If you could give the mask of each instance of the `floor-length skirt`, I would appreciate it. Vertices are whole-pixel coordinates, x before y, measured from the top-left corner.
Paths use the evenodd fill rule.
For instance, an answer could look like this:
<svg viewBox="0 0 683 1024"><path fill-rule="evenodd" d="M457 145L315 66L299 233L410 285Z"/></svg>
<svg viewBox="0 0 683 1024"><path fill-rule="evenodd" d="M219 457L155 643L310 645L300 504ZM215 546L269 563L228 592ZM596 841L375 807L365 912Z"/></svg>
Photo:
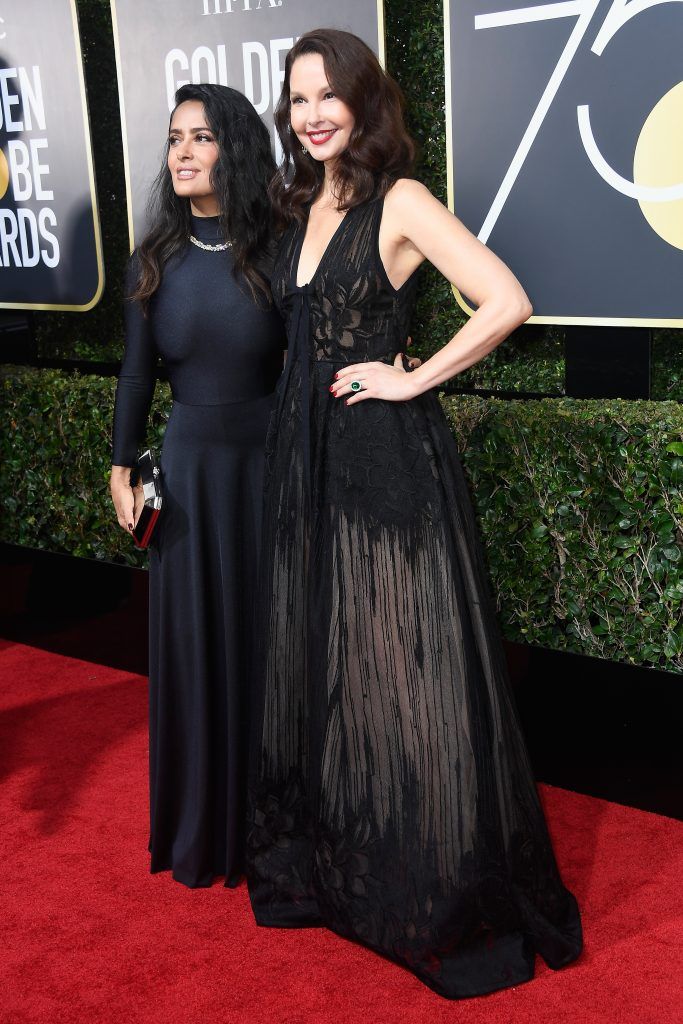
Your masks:
<svg viewBox="0 0 683 1024"><path fill-rule="evenodd" d="M257 922L270 927L325 926L405 966L441 995L454 998L478 995L530 979L537 952L555 969L579 956L582 930L575 900L561 883L513 703L468 489L447 424L434 393L404 404L373 401L347 408L329 399L328 382L337 365L313 366L308 467L302 457L298 367L269 436L262 591L263 654L259 708L254 720L247 859L250 893Z"/></svg>
<svg viewBox="0 0 683 1024"><path fill-rule="evenodd" d="M215 876L225 875L227 885L236 883L243 869L246 768L246 731L252 667L250 657L254 644L253 610L261 526L264 444L273 399L269 397L220 406L191 406L174 402L165 436L161 460L165 500L150 560L150 844L152 872L171 869L175 879L191 887L210 885Z"/></svg>

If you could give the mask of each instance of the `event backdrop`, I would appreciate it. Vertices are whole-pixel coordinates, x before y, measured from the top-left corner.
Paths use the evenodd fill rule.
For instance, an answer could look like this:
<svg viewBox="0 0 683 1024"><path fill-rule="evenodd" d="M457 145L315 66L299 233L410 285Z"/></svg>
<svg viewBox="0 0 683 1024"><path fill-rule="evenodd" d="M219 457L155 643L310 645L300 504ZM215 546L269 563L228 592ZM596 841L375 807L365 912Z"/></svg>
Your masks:
<svg viewBox="0 0 683 1024"><path fill-rule="evenodd" d="M511 0L445 0L450 208L512 267L531 296L536 322L683 326L683 66L681 62L683 3L667 0L586 0L522 5Z"/></svg>
<svg viewBox="0 0 683 1024"><path fill-rule="evenodd" d="M103 286L103 264L75 0L2 0L0 7L0 268L0 308L88 310L100 299Z"/></svg>
<svg viewBox="0 0 683 1024"><path fill-rule="evenodd" d="M170 110L176 89L187 82L211 82L229 85L245 93L273 131L272 113L280 93L285 56L296 38L308 30L322 26L339 28L357 33L383 58L383 0L349 0L342 4L333 0L209 0L111 0L116 47L128 201L131 249L144 228L147 197L162 160Z"/></svg>

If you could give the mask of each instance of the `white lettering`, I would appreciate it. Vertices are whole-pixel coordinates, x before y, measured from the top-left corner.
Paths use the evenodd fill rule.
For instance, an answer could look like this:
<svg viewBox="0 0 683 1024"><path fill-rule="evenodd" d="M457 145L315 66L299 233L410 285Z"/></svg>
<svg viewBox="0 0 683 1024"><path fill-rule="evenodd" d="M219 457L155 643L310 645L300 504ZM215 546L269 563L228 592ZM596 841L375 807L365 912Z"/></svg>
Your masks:
<svg viewBox="0 0 683 1024"><path fill-rule="evenodd" d="M40 71L39 66L32 66L33 83L31 83L27 71L24 67L19 67L19 80L21 97L23 102L24 124L27 131L33 130L33 122L32 113L38 129L46 131L46 122Z"/></svg>
<svg viewBox="0 0 683 1024"><path fill-rule="evenodd" d="M8 145L8 160L13 191L14 202L24 202L32 196L32 182L30 172L30 153L28 145L20 140L9 140Z"/></svg>
<svg viewBox="0 0 683 1024"><path fill-rule="evenodd" d="M58 265L60 258L60 252L58 238L45 226L48 222L53 227L57 227L57 219L52 209L45 207L40 210L38 222L40 233L44 241L51 247L51 251L46 250L45 248L41 249L41 256L46 266L53 268Z"/></svg>
<svg viewBox="0 0 683 1024"><path fill-rule="evenodd" d="M599 0L567 0L475 16L475 30L483 30L575 16L577 21L553 71L488 212L478 236L483 242L487 241L519 175L533 143L599 6ZM617 173L602 156L592 132L588 103L577 107L578 126L582 143L591 164L604 181L621 194L640 201L657 202L679 201L683 194L683 182L664 187L650 187L638 185ZM590 50L600 56L611 39L632 17L672 0L612 0L609 10Z"/></svg>
<svg viewBox="0 0 683 1024"><path fill-rule="evenodd" d="M25 67L15 68L7 68L0 70L0 129L4 125L7 132L31 131L34 127L34 118L38 128L46 130L46 122L39 68L33 65L32 70L33 82ZM9 92L9 80L18 78L19 85L18 92ZM25 120L15 119L11 108L19 105Z"/></svg>
<svg viewBox="0 0 683 1024"><path fill-rule="evenodd" d="M55 198L52 190L44 188L42 182L43 175L49 175L50 171L48 165L39 163L39 155L38 151L47 149L48 145L48 139L31 139L30 141L32 172L36 199L44 201L51 201Z"/></svg>
<svg viewBox="0 0 683 1024"><path fill-rule="evenodd" d="M40 259L40 255L38 231L35 215L32 210L23 208L16 211L19 225L19 237L21 253L21 267L29 268L37 265Z"/></svg>
<svg viewBox="0 0 683 1024"><path fill-rule="evenodd" d="M243 61L245 93L254 106L258 114L262 114L268 109L270 101L268 55L265 47L262 43L255 41L243 44ZM258 63L258 74L260 79L259 92L260 97L257 103L256 92L254 87L253 64L254 57Z"/></svg>
<svg viewBox="0 0 683 1024"><path fill-rule="evenodd" d="M191 58L191 78L194 83L206 82L211 83L216 83L217 79L217 70L215 57L213 51L207 46L200 46L195 49ZM206 72L202 76L202 63L206 68Z"/></svg>
<svg viewBox="0 0 683 1024"><path fill-rule="evenodd" d="M557 3L487 15L486 20L474 24L477 29L495 28L507 24L522 24L538 19L539 12L542 21L576 15L577 21L553 70L494 199L478 234L479 239L486 243L515 184L537 135L586 33L600 0L577 0L576 3Z"/></svg>
<svg viewBox="0 0 683 1024"><path fill-rule="evenodd" d="M179 69L185 71L189 71L189 63L186 54L177 47L167 53L165 60L165 73L167 100L169 112L173 111L174 103L174 97L176 89L184 85L189 84L189 79L180 80L175 78L174 65L178 65Z"/></svg>
<svg viewBox="0 0 683 1024"><path fill-rule="evenodd" d="M228 76L226 50L225 45L221 44L216 47L218 66L218 83L227 86L228 84Z"/></svg>
<svg viewBox="0 0 683 1024"><path fill-rule="evenodd" d="M18 228L16 220L11 210L0 210L0 240L2 252L2 264L6 267L11 265L9 253L11 248L15 266L21 267L21 260L18 248L16 243L18 232Z"/></svg>
<svg viewBox="0 0 683 1024"><path fill-rule="evenodd" d="M591 48L592 52L600 56L609 42L620 29L630 20L640 13L672 0L627 0L613 0L610 8Z"/></svg>
<svg viewBox="0 0 683 1024"><path fill-rule="evenodd" d="M605 159L599 149L594 137L590 121L589 104L577 106L578 121L580 136L586 153L593 167L605 182L618 192L640 202L671 202L683 199L683 182L664 187L639 185L617 173Z"/></svg>
<svg viewBox="0 0 683 1024"><path fill-rule="evenodd" d="M527 8L508 10L475 16L475 30L492 28L530 23L543 20L551 20L564 17L579 17L582 7L581 0L568 0L568 2L559 2Z"/></svg>
<svg viewBox="0 0 683 1024"><path fill-rule="evenodd" d="M256 0L256 6L251 6L252 0L223 0L223 8L221 5L221 0L203 0L203 6L202 15L206 16L222 14L230 14L234 11L240 10L244 12L249 12L253 10L260 10L264 8L264 1L266 9L274 9L282 6L283 0Z"/></svg>
<svg viewBox="0 0 683 1024"><path fill-rule="evenodd" d="M48 164L40 164L40 150L48 149L48 139L31 139L28 145L22 141L17 139L8 141L8 159L15 202L23 202L29 200L34 193L34 183L36 199L52 201L54 197L53 191L44 188L41 177L50 173Z"/></svg>
<svg viewBox="0 0 683 1024"><path fill-rule="evenodd" d="M165 59L165 73L167 100L169 111L173 111L175 91L185 85L192 83L196 84L205 83L228 85L228 70L226 48L224 44L218 44L215 53L209 46L198 46L189 57L185 52L177 48L170 50ZM173 70L176 66L181 70L190 72L190 78L176 78Z"/></svg>
<svg viewBox="0 0 683 1024"><path fill-rule="evenodd" d="M9 79L13 79L17 77L17 72L16 68L5 68L0 71L0 129L4 125L7 132L17 132L23 130L23 122L19 121L14 121L11 108L20 105L20 98L18 94L9 92L8 87Z"/></svg>
<svg viewBox="0 0 683 1024"><path fill-rule="evenodd" d="M0 210L0 267L32 268L42 261L46 266L53 268L58 265L60 258L59 242L47 225L56 227L57 219L53 210L47 206L40 210L37 218L32 209L23 208L15 212L8 209ZM40 248L41 237L47 248Z"/></svg>
<svg viewBox="0 0 683 1024"><path fill-rule="evenodd" d="M281 55L286 53L291 49L294 44L294 39L291 37L287 38L270 40L271 72L272 96L274 106L281 91L284 78L284 66L281 62Z"/></svg>

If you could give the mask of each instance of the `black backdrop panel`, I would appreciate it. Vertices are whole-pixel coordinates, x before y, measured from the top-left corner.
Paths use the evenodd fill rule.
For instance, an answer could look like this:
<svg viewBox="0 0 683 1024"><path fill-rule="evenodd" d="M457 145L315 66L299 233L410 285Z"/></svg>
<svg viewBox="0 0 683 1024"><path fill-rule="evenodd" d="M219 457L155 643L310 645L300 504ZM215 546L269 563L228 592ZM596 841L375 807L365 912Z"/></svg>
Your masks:
<svg viewBox="0 0 683 1024"><path fill-rule="evenodd" d="M538 322L683 326L683 91L681 55L683 4L659 2L644 10L640 4L608 0L523 4L501 0L446 0L446 52L450 63L449 104L450 203L458 216L509 264L528 290Z"/></svg>
<svg viewBox="0 0 683 1024"><path fill-rule="evenodd" d="M233 87L246 94L272 129L272 113L280 93L285 58L295 39L308 30L323 26L353 31L383 57L383 0L355 0L342 4L333 0L211 0L111 0L116 44L127 181L131 248L144 232L146 203L150 187L161 165L174 91L185 82L215 82Z"/></svg>
<svg viewBox="0 0 683 1024"><path fill-rule="evenodd" d="M0 307L42 309L90 309L100 298L103 285L102 257L75 0L5 0L0 7L0 279Z"/></svg>

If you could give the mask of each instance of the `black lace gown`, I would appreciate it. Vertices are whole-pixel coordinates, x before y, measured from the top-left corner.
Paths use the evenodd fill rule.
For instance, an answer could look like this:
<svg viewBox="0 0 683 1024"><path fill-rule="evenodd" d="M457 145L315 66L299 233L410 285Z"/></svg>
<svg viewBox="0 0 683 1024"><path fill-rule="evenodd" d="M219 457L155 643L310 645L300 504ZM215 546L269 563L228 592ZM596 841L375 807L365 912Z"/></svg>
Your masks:
<svg viewBox="0 0 683 1024"><path fill-rule="evenodd" d="M113 436L113 464L131 466L143 440L155 382L158 356L164 360L174 398L161 453L165 502L150 551L150 844L152 872L171 870L176 880L190 887L209 886L215 876L225 876L226 884L236 884L243 870L247 754L245 730L251 684L256 568L260 541L265 439L285 342L281 319L275 310L257 308L245 282L234 279L231 251L208 251L190 244L168 264L146 319L138 303L126 303L126 351L117 389ZM217 218L192 218L193 234L208 245L222 242ZM135 255L131 261L129 291L137 281L138 265Z"/></svg>
<svg viewBox="0 0 683 1024"><path fill-rule="evenodd" d="M264 642L261 692L252 748L247 859L251 902L259 925L287 927L323 925L404 965L441 995L452 998L482 994L530 979L537 952L555 969L577 958L583 942L577 904L560 879L512 700L468 491L451 434L434 391L407 402L366 401L349 407L328 392L335 373L343 364L367 360L393 361L406 344L414 277L397 292L388 279L377 248L383 202L377 199L352 209L340 224L309 286L294 285L305 228L294 225L283 240L274 270L273 295L288 324L289 355L267 444L262 625Z"/></svg>

